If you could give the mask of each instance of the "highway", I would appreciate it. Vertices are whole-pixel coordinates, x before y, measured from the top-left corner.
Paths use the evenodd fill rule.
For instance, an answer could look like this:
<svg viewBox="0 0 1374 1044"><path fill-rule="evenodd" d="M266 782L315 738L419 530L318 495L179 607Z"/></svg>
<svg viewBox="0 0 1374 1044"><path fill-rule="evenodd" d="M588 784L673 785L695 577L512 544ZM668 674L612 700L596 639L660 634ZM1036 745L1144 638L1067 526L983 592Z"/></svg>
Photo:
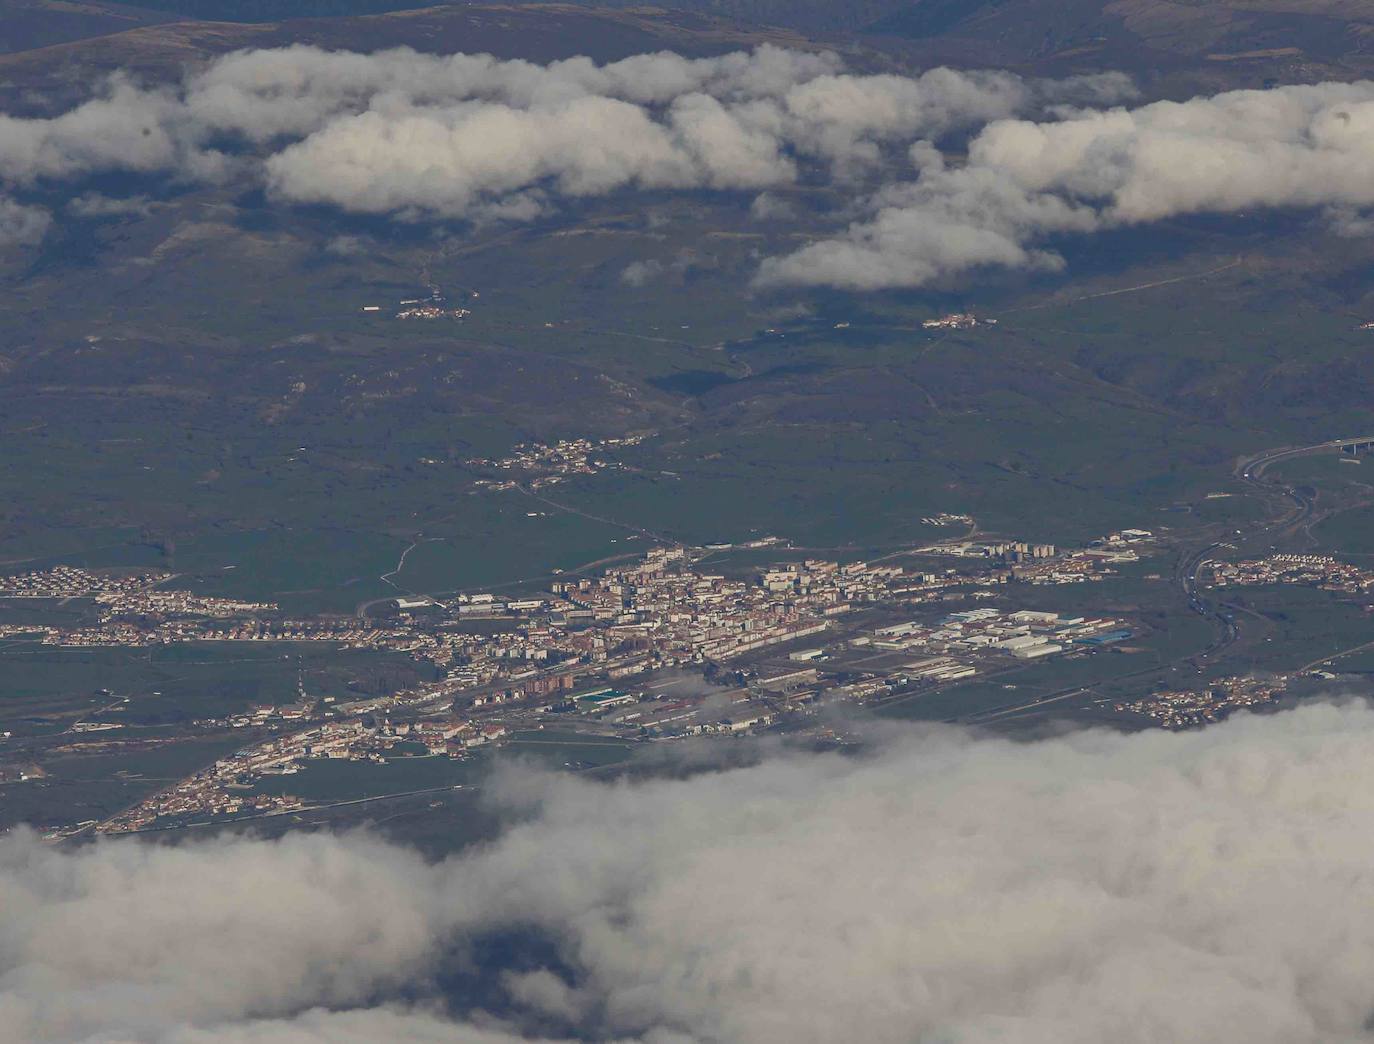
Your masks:
<svg viewBox="0 0 1374 1044"><path fill-rule="evenodd" d="M1213 656L1238 640L1239 628L1236 619L1237 607L1224 603L1213 604L1199 592L1201 575L1217 550L1266 535L1289 532L1306 523L1312 514L1315 499L1300 488L1269 482L1264 479L1264 472L1274 464L1310 455L1338 450L1342 445L1370 441L1369 436L1333 440L1307 446L1273 449L1240 461L1234 471L1235 477L1264 495L1280 497L1293 503L1287 511L1245 530L1237 531L1232 540L1214 542L1183 556L1175 570L1175 577L1192 610L1221 624L1221 636L1198 657Z"/></svg>
<svg viewBox="0 0 1374 1044"><path fill-rule="evenodd" d="M1306 456L1336 451L1343 445L1374 441L1374 435L1333 440L1305 446L1272 449L1239 461L1234 469L1234 476L1261 494L1286 502L1287 506L1265 521L1235 532L1226 540L1217 540L1182 554L1174 571L1174 578L1190 609L1220 625L1218 637L1203 651L1116 677L1117 681L1159 673L1185 662L1199 662L1216 658L1240 639L1239 614L1263 619L1249 610L1226 602L1213 602L1200 592L1202 574L1216 552L1267 535L1289 532L1310 521L1315 499L1299 488L1265 480L1264 472L1274 464ZM1072 686L1032 698L948 720L964 724L988 724L1090 692L1092 687ZM1356 650L1346 650L1341 656Z"/></svg>
<svg viewBox="0 0 1374 1044"><path fill-rule="evenodd" d="M1290 534L1312 521L1316 493L1310 494L1302 488L1269 482L1264 479L1264 472L1274 464L1312 455L1337 451L1343 446L1374 441L1369 435L1334 440L1307 446L1271 450L1241 461L1235 469L1235 476L1257 490L1270 495L1278 495L1292 502L1292 508L1287 513L1238 534L1236 540L1249 540L1269 534ZM1234 614L1241 612L1259 619L1258 614L1227 603L1218 603L1216 609L1197 591L1201 572L1210 560L1211 553L1227 543L1215 543L1185 558L1182 564L1184 589L1193 610L1223 622L1224 632L1218 643L1201 655L1211 655L1238 640L1239 630Z"/></svg>
<svg viewBox="0 0 1374 1044"><path fill-rule="evenodd" d="M1264 618L1240 606L1208 598L1201 588L1204 571L1221 549L1236 550L1243 543L1293 531L1312 520L1316 493L1265 478L1266 470L1279 463L1311 455L1337 452L1344 444L1374 442L1374 437L1363 437L1269 450L1236 462L1232 476L1272 503L1275 509L1267 518L1190 550L1184 545L1172 575L1190 610L1220 625L1219 632L1206 649L1112 677L1113 683L1167 673L1190 661L1201 670L1202 661L1216 659L1241 639L1238 617L1245 614L1264 624ZM1060 705L1091 694L1095 685L1081 683L947 719L964 724L988 724L1041 713L1050 705ZM382 795L286 811L293 813L428 793L427 789L406 795ZM921 698L948 687L939 685L929 689L901 693L880 702L882 706ZM1018 673L1024 666L1014 665L984 674L979 680L986 682L1002 675ZM1326 663L1358 650L1351 649L1313 663ZM69 836L68 840L93 832L97 825ZM107 824L125 810L99 823ZM397 570L404 564L403 554Z"/></svg>

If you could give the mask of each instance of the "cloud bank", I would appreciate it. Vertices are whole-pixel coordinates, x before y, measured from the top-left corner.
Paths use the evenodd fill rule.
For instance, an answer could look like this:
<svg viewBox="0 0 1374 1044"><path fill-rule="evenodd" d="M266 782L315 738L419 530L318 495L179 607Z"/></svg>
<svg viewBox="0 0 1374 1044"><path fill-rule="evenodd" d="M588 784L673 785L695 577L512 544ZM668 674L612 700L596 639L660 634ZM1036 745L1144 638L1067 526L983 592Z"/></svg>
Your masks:
<svg viewBox="0 0 1374 1044"><path fill-rule="evenodd" d="M24 205L0 195L0 248L15 246L30 246L42 241L51 223L51 215L45 208Z"/></svg>
<svg viewBox="0 0 1374 1044"><path fill-rule="evenodd" d="M1073 100L1083 103L1121 97L1133 90L1125 76L1107 75L1044 83L1005 73L934 69L914 77L847 74L835 56L765 48L693 60L664 51L599 66L585 57L543 65L475 55L432 56L401 48L368 55L296 46L232 53L176 84L147 89L117 75L94 99L56 117L35 119L0 116L0 183L24 189L116 171L203 182L244 176L259 181L278 202L330 205L349 212L393 214L413 219L531 218L545 211L553 199L603 195L628 189L755 190L790 184L811 168L842 179L870 173L915 135L928 138Z"/></svg>
<svg viewBox="0 0 1374 1044"><path fill-rule="evenodd" d="M644 190L740 192L755 199L754 220L776 220L786 209L776 190L828 183L858 201L860 220L789 254L764 260L757 276L761 286L827 286L860 291L913 287L987 268L1058 269L1058 239L1199 213L1242 213L1261 208L1319 208L1343 235L1366 235L1374 208L1374 82L1303 85L1125 107L1134 90L1121 74L1033 82L1005 72L932 69L913 77L847 73L837 57L769 47L700 60L659 52L601 65L582 57L543 65L476 55L433 56L402 48L368 55L297 46L231 53L174 84L148 88L116 76L92 101L45 120L0 116L0 186L12 197L0 217L0 245L33 243L47 225L23 194L113 171L192 183L248 181L278 205L313 205L415 221L532 221L566 201ZM947 163L944 152L966 152L966 161Z"/></svg>
<svg viewBox="0 0 1374 1044"><path fill-rule="evenodd" d="M1021 745L942 730L908 736L873 756L784 758L683 780L603 785L552 779L507 779L504 800L522 810L519 823L489 845L435 865L402 848L362 837L296 836L277 842L230 840L168 848L126 842L56 851L23 836L0 841L0 1039L215 1041L581 1039L683 1041L1215 1042L1291 1044L1367 1040L1374 992L1374 712L1364 705L1320 705L1182 735L1084 733ZM517 959L511 937L541 940Z"/></svg>
<svg viewBox="0 0 1374 1044"><path fill-rule="evenodd" d="M833 286L862 290L914 286L981 266L1058 267L1061 259L1040 247L1047 237L1135 225L1188 214L1245 212L1254 208L1339 208L1334 215L1345 230L1358 229L1359 211L1374 204L1374 82L1230 92L1180 103L1160 102L1131 109L1069 111L1050 121L1004 119L991 122L971 140L967 164L951 170L925 146L913 149L913 161L922 169L916 181L888 187L871 199L872 215L843 234L766 263L759 276L764 283Z"/></svg>

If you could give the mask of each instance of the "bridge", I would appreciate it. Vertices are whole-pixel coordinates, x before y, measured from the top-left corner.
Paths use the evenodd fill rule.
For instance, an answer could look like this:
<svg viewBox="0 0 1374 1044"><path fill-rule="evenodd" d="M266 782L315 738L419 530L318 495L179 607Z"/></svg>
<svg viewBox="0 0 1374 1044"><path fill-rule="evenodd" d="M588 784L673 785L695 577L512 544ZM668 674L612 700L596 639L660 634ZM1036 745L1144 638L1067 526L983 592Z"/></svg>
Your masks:
<svg viewBox="0 0 1374 1044"><path fill-rule="evenodd" d="M1363 440L1359 441L1342 443L1340 447L1341 454L1348 456L1359 456L1374 451L1374 440Z"/></svg>

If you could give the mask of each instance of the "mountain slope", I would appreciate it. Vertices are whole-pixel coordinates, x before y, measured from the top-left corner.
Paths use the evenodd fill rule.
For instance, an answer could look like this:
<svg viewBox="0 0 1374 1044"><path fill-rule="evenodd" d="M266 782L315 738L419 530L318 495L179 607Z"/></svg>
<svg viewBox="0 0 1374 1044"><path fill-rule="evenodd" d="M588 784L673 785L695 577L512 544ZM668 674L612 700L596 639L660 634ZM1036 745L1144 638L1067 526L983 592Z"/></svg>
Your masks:
<svg viewBox="0 0 1374 1044"><path fill-rule="evenodd" d="M0 53L11 53L120 32L139 27L173 20L177 17L174 13L100 2L69 2L65 0L0 0Z"/></svg>
<svg viewBox="0 0 1374 1044"><path fill-rule="evenodd" d="M0 56L0 75L13 87L62 79L79 82L120 68L142 76L161 77L178 73L183 65L240 48L312 44L327 48L371 51L394 46L410 46L429 53L478 52L542 62L585 54L601 62L668 48L692 56L753 47L766 42L791 47L813 47L803 36L789 30L749 26L713 15L655 8L605 9L557 4L448 5L349 18L325 18L273 23L183 21L139 25L126 31Z"/></svg>

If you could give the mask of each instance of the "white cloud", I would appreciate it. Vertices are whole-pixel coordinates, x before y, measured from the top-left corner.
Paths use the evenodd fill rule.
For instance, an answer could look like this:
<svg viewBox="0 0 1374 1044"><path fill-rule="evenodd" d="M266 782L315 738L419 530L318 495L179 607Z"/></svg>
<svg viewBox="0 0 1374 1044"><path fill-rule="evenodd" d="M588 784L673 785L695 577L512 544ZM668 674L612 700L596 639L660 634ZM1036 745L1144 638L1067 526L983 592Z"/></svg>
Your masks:
<svg viewBox="0 0 1374 1044"><path fill-rule="evenodd" d="M866 217L844 232L762 265L763 285L825 285L856 289L917 286L985 267L1056 268L1052 237L1200 213L1284 207L1320 208L1348 235L1367 227L1359 215L1374 205L1374 82L1311 84L1109 109L1132 95L1130 80L1118 74L1033 82L1005 72L933 69L914 76L851 74L837 58L767 47L703 60L659 52L604 65L582 58L542 65L478 55L433 56L402 49L366 55L300 46L229 54L176 84L148 90L117 76L91 101L47 120L0 116L0 182L14 192L112 170L194 179L246 178L266 186L274 199L410 220L529 221L546 214L565 200L644 190L769 192L803 180L832 182L867 201ZM971 132L965 164L946 167L937 146ZM907 184L893 177L908 157Z"/></svg>
<svg viewBox="0 0 1374 1044"><path fill-rule="evenodd" d="M0 114L0 182L26 187L40 181L71 180L110 170L140 173L169 172L184 179L210 180L223 176L229 166L224 156L201 143L206 128L193 121L174 91L141 89L119 74L105 82L96 98L53 118L18 118Z"/></svg>
<svg viewBox="0 0 1374 1044"><path fill-rule="evenodd" d="M1035 90L1041 103L1048 106L1061 106L1100 107L1120 104L1137 99L1140 93L1129 75L1116 71L1103 73L1073 76L1057 80L1035 80Z"/></svg>
<svg viewBox="0 0 1374 1044"><path fill-rule="evenodd" d="M97 192L87 192L69 201L66 207L67 211L79 217L95 219L132 216L139 217L149 216L154 208L153 204L146 196L137 196L121 198L109 197Z"/></svg>
<svg viewBox="0 0 1374 1044"><path fill-rule="evenodd" d="M765 264L760 276L765 283L819 284L859 289L921 285L938 277L988 265L1014 267L1043 265L1051 258L1034 244L1049 235L1139 224L1187 214L1244 212L1254 208L1330 207L1344 232L1362 227L1349 216L1374 201L1374 82L1231 92L1181 103L1159 102L1133 109L1069 110L1052 120L1003 119L990 122L970 142L967 165L950 171L926 158L916 183L883 191L872 202L873 217L852 226L846 234Z"/></svg>
<svg viewBox="0 0 1374 1044"><path fill-rule="evenodd" d="M624 284L634 287L641 287L665 278L679 284L694 269L712 266L709 262L704 264L696 252L690 249L681 249L666 261L658 259L636 260L627 265L621 272L620 279Z"/></svg>
<svg viewBox="0 0 1374 1044"><path fill-rule="evenodd" d="M484 200L515 193L549 178L565 196L601 195L632 184L643 187L692 187L702 177L691 156L637 106L613 99L583 97L558 110L533 112L492 104L463 106L437 113L384 114L372 111L340 120L267 160L268 183L278 196L295 202L330 203L355 211L390 212L409 207L459 217Z"/></svg>
<svg viewBox="0 0 1374 1044"><path fill-rule="evenodd" d="M784 757L686 779L613 785L513 777L504 786L520 822L491 844L437 865L380 841L315 835L271 842L236 839L172 847L122 843L54 851L25 836L0 840L0 1039L260 1042L389 1039L505 1041L525 1033L621 1040L1054 1042L1245 1041L1249 1044L1299 1044L1366 1039L1374 987L1374 712L1365 705L1316 705L1181 735L1088 733L1017 743L941 730L910 734L868 757ZM556 967L506 966L480 941L493 932L538 932L558 948ZM505 994L440 999L427 978L442 957L480 965Z"/></svg>
<svg viewBox="0 0 1374 1044"><path fill-rule="evenodd" d="M820 162L844 174L877 165L885 147L917 132L932 135L1013 113L1030 104L1036 92L1021 79L1006 73L963 73L941 68L913 78L841 75L834 57L805 55L765 46L753 53L690 61L671 54L646 55L599 68L582 58L545 67L461 56L439 60L406 54L408 76L393 76L394 53L375 57L371 79L359 72L350 95L329 76L319 75L326 86L301 87L285 99L294 129L310 133L267 159L268 183L282 200L330 204L356 211L466 216L485 202L549 182L561 196L601 195L630 187L662 189L756 189L793 183L801 161ZM250 96L219 107L221 127L260 106L277 104L283 92L258 86ZM306 67L329 66L332 56L310 51ZM280 128L286 124L264 115L260 125Z"/></svg>
<svg viewBox="0 0 1374 1044"><path fill-rule="evenodd" d="M352 258L365 256L375 249L375 245L368 238L355 235L339 235L333 237L325 244L324 249L327 254L343 258Z"/></svg>
<svg viewBox="0 0 1374 1044"><path fill-rule="evenodd" d="M794 220L797 216L796 208L790 201L773 193L764 192L757 195L751 203L749 211L751 219L762 222L767 221L779 221Z"/></svg>
<svg viewBox="0 0 1374 1044"><path fill-rule="evenodd" d="M693 92L733 100L778 96L797 84L838 71L840 63L834 55L804 53L766 46L752 52L737 52L714 58L688 59L670 52L646 54L599 66L585 56L541 65L521 60L500 60L485 54L428 55L401 48L364 55L300 46L239 52L220 59L188 83L187 104L201 124L252 135L258 140L310 133L335 114L363 112L377 99L406 99L433 108L477 99L524 109L556 106L581 97L609 97L641 105L663 105Z"/></svg>
<svg viewBox="0 0 1374 1044"><path fill-rule="evenodd" d="M638 288L644 286L660 277L664 271L664 266L660 261L653 259L633 261L623 269L620 277L622 282L629 286Z"/></svg>
<svg viewBox="0 0 1374 1044"><path fill-rule="evenodd" d="M553 198L600 195L632 188L754 190L792 183L806 163L843 176L865 175L914 134L931 137L1048 104L1049 97L1097 98L1105 88L1060 84L1052 91L1008 73L933 69L916 77L847 75L837 57L770 47L700 60L659 52L599 66L585 57L542 65L478 55L432 56L401 48L367 55L297 46L231 54L173 85L147 90L117 76L92 100L50 120L0 117L0 181L16 186L78 178L105 171L172 174L189 180L260 176L278 199L419 220L427 217L526 220L545 212Z"/></svg>
<svg viewBox="0 0 1374 1044"><path fill-rule="evenodd" d="M950 171L922 155L925 166L920 181L882 191L874 199L875 213L870 219L852 226L843 237L818 241L790 255L764 260L757 277L761 285L828 285L858 290L873 290L922 285L946 275L986 266L1055 270L1063 266L1057 254L1027 245L1033 238L1049 231L1088 232L1100 226L1100 216L1090 207L1051 194L1029 192L996 170L973 166Z"/></svg>
<svg viewBox="0 0 1374 1044"><path fill-rule="evenodd" d="M0 195L0 249L17 246L33 246L43 239L51 224L51 215L47 210L40 207L24 205Z"/></svg>

